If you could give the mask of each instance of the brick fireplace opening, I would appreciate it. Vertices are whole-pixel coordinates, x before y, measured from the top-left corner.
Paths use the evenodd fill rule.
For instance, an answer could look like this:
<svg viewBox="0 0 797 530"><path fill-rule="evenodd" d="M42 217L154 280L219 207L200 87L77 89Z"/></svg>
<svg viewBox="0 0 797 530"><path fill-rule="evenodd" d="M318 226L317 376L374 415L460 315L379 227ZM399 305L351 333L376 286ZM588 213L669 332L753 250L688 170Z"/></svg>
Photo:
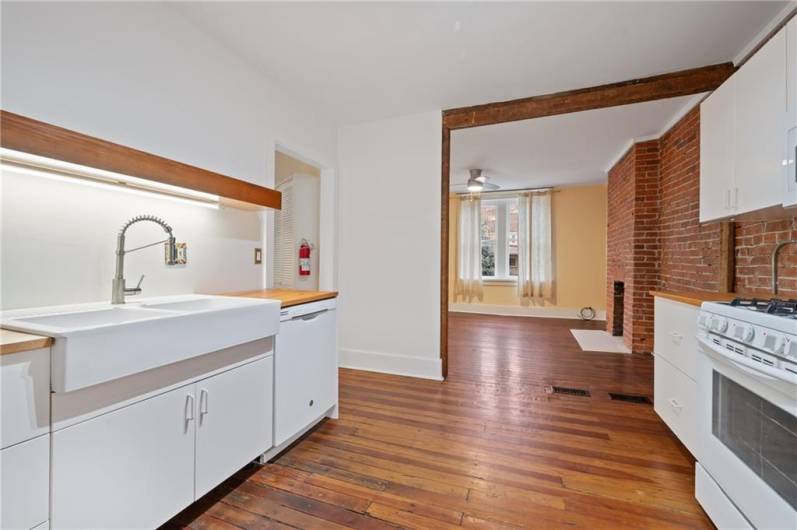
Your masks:
<svg viewBox="0 0 797 530"><path fill-rule="evenodd" d="M613 296L612 323L611 332L613 336L623 336L624 299L625 289L625 284L621 281L615 281L613 284Z"/></svg>

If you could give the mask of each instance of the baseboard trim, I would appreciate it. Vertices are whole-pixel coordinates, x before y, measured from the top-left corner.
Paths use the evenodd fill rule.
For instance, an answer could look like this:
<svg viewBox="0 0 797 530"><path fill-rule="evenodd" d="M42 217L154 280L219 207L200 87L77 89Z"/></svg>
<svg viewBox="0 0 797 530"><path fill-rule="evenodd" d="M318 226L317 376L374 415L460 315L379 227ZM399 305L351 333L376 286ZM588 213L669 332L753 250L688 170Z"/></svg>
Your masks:
<svg viewBox="0 0 797 530"><path fill-rule="evenodd" d="M440 358L425 358L384 353L349 349L339 349L339 367L413 377L442 381L442 367Z"/></svg>
<svg viewBox="0 0 797 530"><path fill-rule="evenodd" d="M503 316L517 316L551 318L582 319L579 315L580 308L553 307L531 306L527 307L514 305L510 306L491 304L474 304L454 303L449 305L449 311L456 312L470 313ZM606 310L597 310L595 320L606 320Z"/></svg>

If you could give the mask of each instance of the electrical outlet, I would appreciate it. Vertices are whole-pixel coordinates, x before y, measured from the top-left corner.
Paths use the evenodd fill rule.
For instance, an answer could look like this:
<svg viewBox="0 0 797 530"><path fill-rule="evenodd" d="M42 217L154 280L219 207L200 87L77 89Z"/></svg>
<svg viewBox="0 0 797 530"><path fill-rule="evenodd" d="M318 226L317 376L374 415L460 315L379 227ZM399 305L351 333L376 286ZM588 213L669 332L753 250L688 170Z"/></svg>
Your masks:
<svg viewBox="0 0 797 530"><path fill-rule="evenodd" d="M257 266L257 264L262 264L262 249L260 248L255 248L254 251L254 262Z"/></svg>
<svg viewBox="0 0 797 530"><path fill-rule="evenodd" d="M184 243L175 243L176 253L176 260L174 265L187 265L187 243L183 242ZM169 266L168 245L164 245L165 247L165 260L167 265Z"/></svg>

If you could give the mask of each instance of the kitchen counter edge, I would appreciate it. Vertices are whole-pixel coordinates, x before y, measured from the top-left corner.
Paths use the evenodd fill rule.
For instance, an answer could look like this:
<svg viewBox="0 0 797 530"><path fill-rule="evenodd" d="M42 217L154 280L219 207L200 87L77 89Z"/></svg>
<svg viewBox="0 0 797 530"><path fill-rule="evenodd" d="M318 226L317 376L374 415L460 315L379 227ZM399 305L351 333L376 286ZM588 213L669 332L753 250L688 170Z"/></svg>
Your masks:
<svg viewBox="0 0 797 530"><path fill-rule="evenodd" d="M44 348L49 348L53 343L53 339L49 337L20 332L4 329L0 329L0 355L17 353Z"/></svg>
<svg viewBox="0 0 797 530"><path fill-rule="evenodd" d="M282 308L290 307L307 303L336 298L339 292L333 291L308 291L285 289L260 289L255 290L224 293L225 296L231 296L251 298L273 299L280 300Z"/></svg>

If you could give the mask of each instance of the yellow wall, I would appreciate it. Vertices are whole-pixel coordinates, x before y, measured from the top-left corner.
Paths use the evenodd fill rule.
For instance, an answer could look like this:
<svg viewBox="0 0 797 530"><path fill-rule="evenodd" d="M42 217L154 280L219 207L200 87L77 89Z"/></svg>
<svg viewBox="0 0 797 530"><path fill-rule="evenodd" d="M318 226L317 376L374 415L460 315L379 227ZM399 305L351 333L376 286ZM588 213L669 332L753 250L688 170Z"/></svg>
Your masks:
<svg viewBox="0 0 797 530"><path fill-rule="evenodd" d="M558 188L552 195L553 244L555 275L555 300L552 306L577 309L586 306L591 306L597 310L605 310L606 246L606 225L607 189L606 184L574 187ZM457 225L459 202L457 197L452 195L450 203L449 274L449 302L462 303L454 298L454 287L457 269L456 257ZM483 304L489 304L509 306L521 305L514 285L493 285L485 284Z"/></svg>
<svg viewBox="0 0 797 530"><path fill-rule="evenodd" d="M279 185L290 176L297 173L302 174L320 177L320 170L314 166L303 162L279 151L275 151L275 185Z"/></svg>

